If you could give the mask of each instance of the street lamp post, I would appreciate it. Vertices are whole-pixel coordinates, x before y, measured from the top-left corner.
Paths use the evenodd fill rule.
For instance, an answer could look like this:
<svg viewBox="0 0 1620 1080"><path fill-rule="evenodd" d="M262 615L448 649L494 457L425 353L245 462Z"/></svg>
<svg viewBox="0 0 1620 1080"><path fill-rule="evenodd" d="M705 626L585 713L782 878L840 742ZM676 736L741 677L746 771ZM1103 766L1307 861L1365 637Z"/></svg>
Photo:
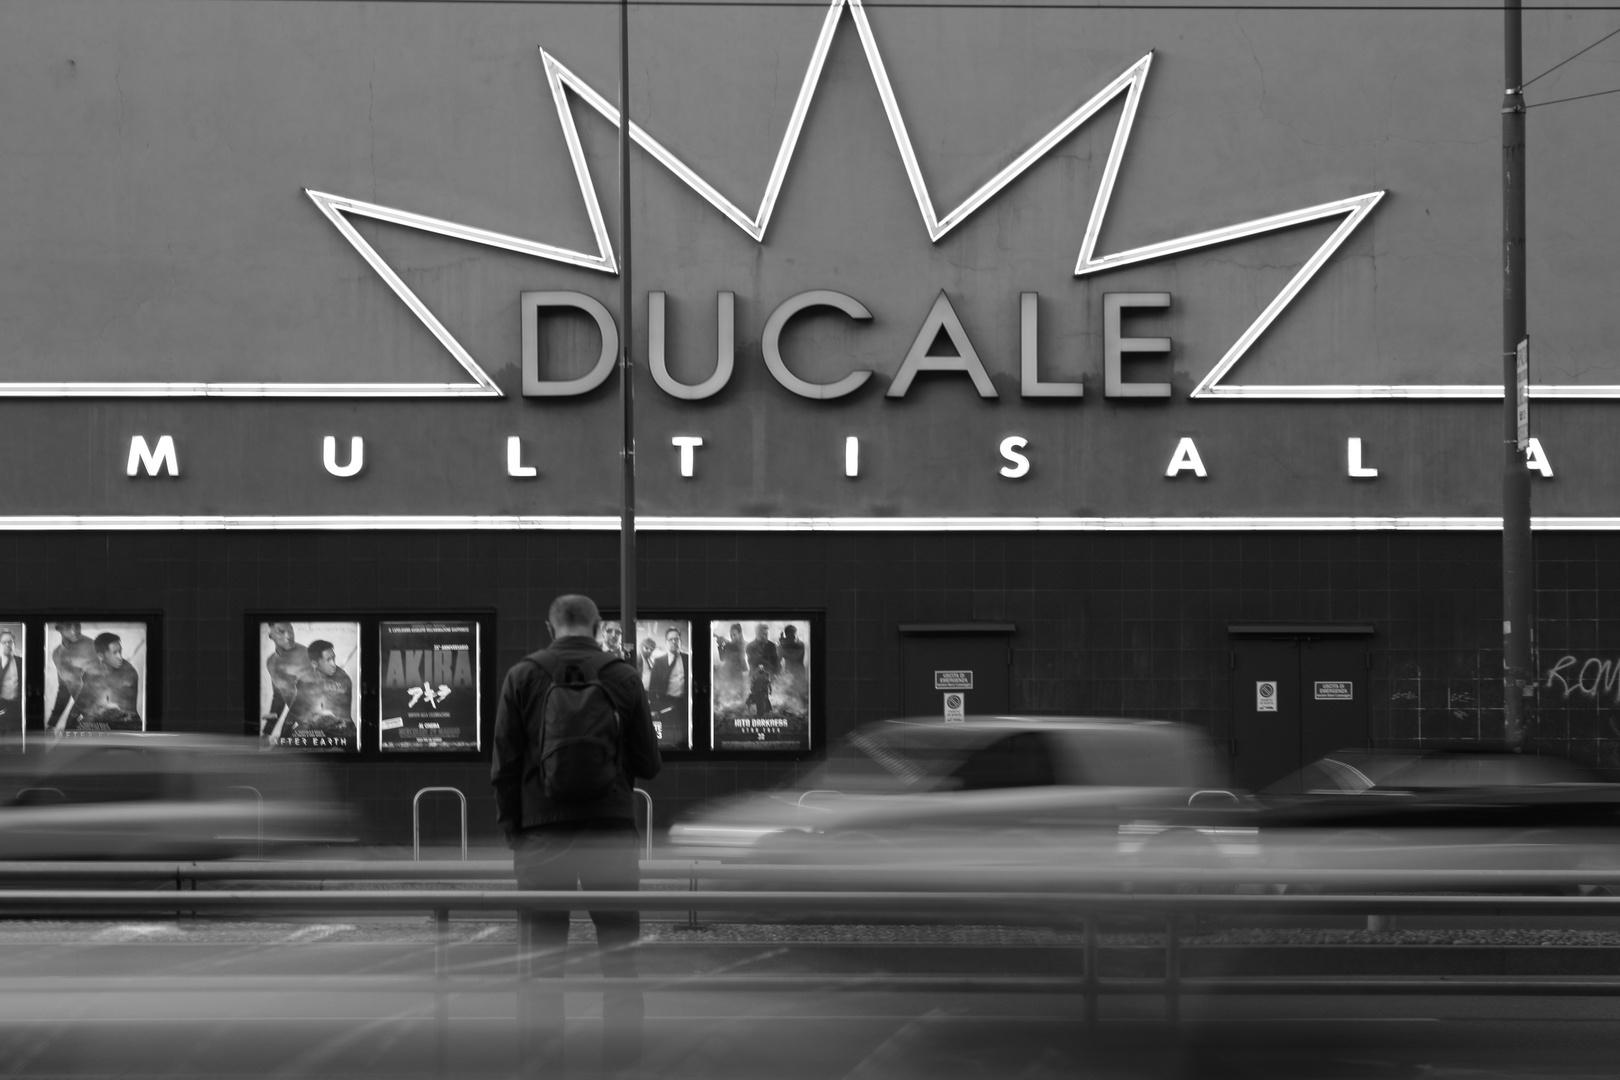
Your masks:
<svg viewBox="0 0 1620 1080"><path fill-rule="evenodd" d="M1525 165L1526 151L1521 44L1521 0L1504 0L1504 98L1502 111L1503 219L1503 546L1502 550L1503 614L1504 736L1509 747L1520 748L1534 706L1535 678L1533 670L1534 626L1533 561L1531 523L1531 483L1523 452L1528 432L1527 390L1528 354L1525 241L1526 227Z"/></svg>
<svg viewBox="0 0 1620 1080"><path fill-rule="evenodd" d="M632 324L630 151L628 0L619 0L619 164L620 220L619 255L621 332L620 339L620 394L622 410L622 492L620 544L620 610L621 640L633 643L637 640L636 623L636 547L634 402L631 352Z"/></svg>

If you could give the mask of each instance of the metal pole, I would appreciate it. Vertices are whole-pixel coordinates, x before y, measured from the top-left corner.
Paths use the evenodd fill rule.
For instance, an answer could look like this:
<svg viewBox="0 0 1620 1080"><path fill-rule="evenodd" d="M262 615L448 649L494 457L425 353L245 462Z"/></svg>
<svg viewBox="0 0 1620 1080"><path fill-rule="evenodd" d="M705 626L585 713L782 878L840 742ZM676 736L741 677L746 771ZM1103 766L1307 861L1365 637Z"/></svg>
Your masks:
<svg viewBox="0 0 1620 1080"><path fill-rule="evenodd" d="M635 443L633 387L631 351L632 325L630 148L628 0L620 0L619 136L620 236L620 301L621 323L620 392L622 408L622 489L620 579L620 608L621 640L632 643L631 655L638 637L636 627Z"/></svg>
<svg viewBox="0 0 1620 1080"><path fill-rule="evenodd" d="M1533 668L1534 628L1533 558L1531 526L1531 479L1518 442L1519 381L1518 358L1521 347L1528 349L1525 241L1526 229L1526 127L1522 93L1521 0L1504 0L1504 98L1502 111L1503 217L1503 383L1504 387L1503 502L1503 548L1504 736L1509 747L1520 748L1533 711L1536 680Z"/></svg>

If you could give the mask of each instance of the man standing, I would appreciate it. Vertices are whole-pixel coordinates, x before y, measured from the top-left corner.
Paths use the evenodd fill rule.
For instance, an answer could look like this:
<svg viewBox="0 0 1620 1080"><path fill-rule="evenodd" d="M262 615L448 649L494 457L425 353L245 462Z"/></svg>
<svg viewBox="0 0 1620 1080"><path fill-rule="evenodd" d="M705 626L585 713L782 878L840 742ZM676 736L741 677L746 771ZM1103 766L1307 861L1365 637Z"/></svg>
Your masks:
<svg viewBox="0 0 1620 1080"><path fill-rule="evenodd" d="M123 655L121 638L116 633L104 632L94 639L93 645L97 658L96 664L84 672L71 714L63 723L64 729L83 730L141 730L139 674Z"/></svg>
<svg viewBox="0 0 1620 1080"><path fill-rule="evenodd" d="M551 646L522 660L507 673L497 705L491 776L499 825L513 849L516 879L521 890L635 890L640 887L633 793L635 779L652 779L662 765L642 683L629 662L607 653L596 642L601 619L595 603L583 595L559 596L550 607ZM581 793L572 783L565 790L560 778L575 765L547 754L546 723L549 708L554 727L569 719L586 727L587 709L611 707L617 733L616 757L601 788ZM602 1065L606 1069L626 1069L640 1060L644 1006L639 990L613 990L604 995ZM532 975L561 976L570 914L566 909L523 912L520 931ZM612 977L635 977L633 947L640 936L640 912L593 911L603 975ZM537 1037L544 1030L549 1036L537 1067L560 1061L563 1011L561 991L529 995L525 1018ZM593 725L602 714L592 710L587 717ZM567 717L560 713L571 704L577 711Z"/></svg>
<svg viewBox="0 0 1620 1080"><path fill-rule="evenodd" d="M272 690L271 701L260 719L259 735L264 736L268 729L273 729L275 738L279 736L286 714L297 696L299 680L313 671L307 647L296 641L294 630L290 623L282 621L268 624L267 636L276 649L264 662Z"/></svg>
<svg viewBox="0 0 1620 1080"><path fill-rule="evenodd" d="M325 640L315 640L309 644L307 651L311 666L300 678L296 692L287 710L284 724L279 722L268 737L273 746L281 739L294 738L321 740L294 744L309 746L339 746L349 743L357 744L353 712L353 679L336 661L334 644Z"/></svg>
<svg viewBox="0 0 1620 1080"><path fill-rule="evenodd" d="M10 629L0 630L0 736L21 735L23 722L23 706L22 697L23 677L21 657L16 653L14 634Z"/></svg>
<svg viewBox="0 0 1620 1080"><path fill-rule="evenodd" d="M655 726L664 742L680 747L685 745L688 720L688 701L690 689L690 654L681 650L681 631L672 626L665 634L666 650L653 660L647 686L649 703Z"/></svg>
<svg viewBox="0 0 1620 1080"><path fill-rule="evenodd" d="M57 677L57 693L46 723L47 729L61 730L66 721L70 706L80 691L85 673L97 664L95 644L82 633L80 622L66 622L53 624L62 641L52 651L51 658Z"/></svg>
<svg viewBox="0 0 1620 1080"><path fill-rule="evenodd" d="M757 624L755 638L746 645L747 670L754 673L762 664L768 673L774 676L780 671L781 665L777 644L769 639L769 626L762 622Z"/></svg>

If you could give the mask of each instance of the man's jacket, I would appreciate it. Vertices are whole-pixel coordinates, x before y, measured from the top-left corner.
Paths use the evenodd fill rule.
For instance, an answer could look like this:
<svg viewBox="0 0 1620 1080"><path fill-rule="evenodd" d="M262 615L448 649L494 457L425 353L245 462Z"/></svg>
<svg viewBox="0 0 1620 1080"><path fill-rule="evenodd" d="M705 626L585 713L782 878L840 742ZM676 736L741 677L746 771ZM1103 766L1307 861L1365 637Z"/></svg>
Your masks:
<svg viewBox="0 0 1620 1080"><path fill-rule="evenodd" d="M505 677L496 710L491 777L496 803L498 825L509 837L518 830L571 821L598 819L634 820L633 787L635 779L652 779L660 770L661 760L644 690L635 668L625 661L609 662L597 675L621 719L620 774L609 794L583 801L550 799L546 794L538 755L541 701L552 679L540 665L526 660L514 666ZM572 636L558 639L547 650L564 664L598 655L603 651L592 637Z"/></svg>

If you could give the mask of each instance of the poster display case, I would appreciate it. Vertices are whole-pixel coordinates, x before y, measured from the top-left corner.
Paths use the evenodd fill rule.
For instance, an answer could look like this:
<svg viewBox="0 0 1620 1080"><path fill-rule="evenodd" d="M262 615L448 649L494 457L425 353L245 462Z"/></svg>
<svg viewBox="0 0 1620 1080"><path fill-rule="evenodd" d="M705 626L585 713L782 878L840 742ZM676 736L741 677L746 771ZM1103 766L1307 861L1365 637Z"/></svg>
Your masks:
<svg viewBox="0 0 1620 1080"><path fill-rule="evenodd" d="M50 738L93 736L118 731L143 731L147 729L147 696L151 678L151 626L147 621L112 617L106 618L63 617L44 620L42 690L47 710L42 728Z"/></svg>
<svg viewBox="0 0 1620 1080"><path fill-rule="evenodd" d="M361 747L357 689L362 681L361 626L357 620L267 619L258 623L258 733L265 747L334 752L358 752Z"/></svg>
<svg viewBox="0 0 1620 1080"><path fill-rule="evenodd" d="M385 753L418 753L424 751L477 751L481 749L482 660L479 622L469 619L424 619L420 620L381 620L378 627L378 652L381 675L378 705L378 748Z"/></svg>
<svg viewBox="0 0 1620 1080"><path fill-rule="evenodd" d="M660 750L686 751L693 747L693 717L699 667L693 660L692 620L687 619L651 618L637 620L637 631L632 642L625 642L620 620L604 620L598 639L605 649L615 652L636 664L648 701Z"/></svg>
<svg viewBox="0 0 1620 1080"><path fill-rule="evenodd" d="M811 750L811 678L815 661L810 617L790 618L741 615L711 620L710 742L712 750L748 752L773 751L803 752Z"/></svg>

